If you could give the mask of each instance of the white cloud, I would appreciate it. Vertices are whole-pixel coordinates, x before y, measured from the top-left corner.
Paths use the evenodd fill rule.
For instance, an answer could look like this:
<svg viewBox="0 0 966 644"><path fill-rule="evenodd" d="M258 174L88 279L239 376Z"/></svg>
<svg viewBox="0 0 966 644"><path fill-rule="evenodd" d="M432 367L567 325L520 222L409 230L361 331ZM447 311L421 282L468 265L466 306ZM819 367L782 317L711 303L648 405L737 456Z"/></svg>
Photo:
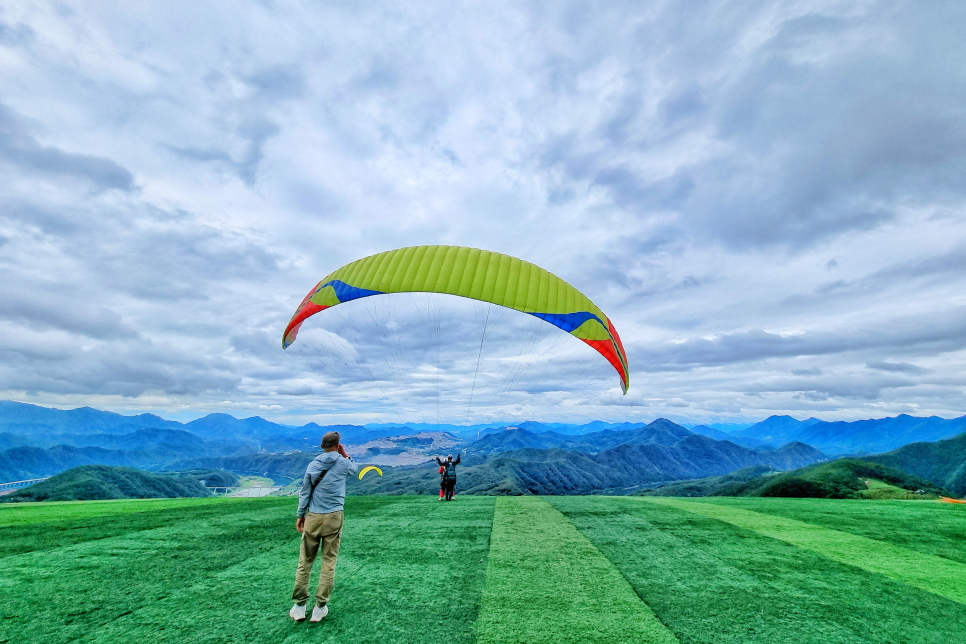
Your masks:
<svg viewBox="0 0 966 644"><path fill-rule="evenodd" d="M282 419L404 420L435 415L437 391L449 421L484 414L547 420L670 418L709 422L787 412L846 419L899 412L957 415L964 413L966 206L966 69L962 65L962 3L839 2L655 4L517 3L336 6L248 2L102 6L13 1L0 10L0 396L47 403L190 414L246 408ZM544 266L588 293L614 319L630 351L631 393L619 397L614 374L576 343L549 360L532 360L522 370L498 332L476 371L480 323L470 308L453 305L437 365L434 336L421 327L393 341L400 354L386 361L386 345L350 334L350 321L331 319L343 339L341 372L280 349L280 332L299 299L324 274L353 259L389 248L422 243L461 244L510 253ZM533 326L510 317L502 334L529 333ZM563 382L582 363L591 376Z"/></svg>

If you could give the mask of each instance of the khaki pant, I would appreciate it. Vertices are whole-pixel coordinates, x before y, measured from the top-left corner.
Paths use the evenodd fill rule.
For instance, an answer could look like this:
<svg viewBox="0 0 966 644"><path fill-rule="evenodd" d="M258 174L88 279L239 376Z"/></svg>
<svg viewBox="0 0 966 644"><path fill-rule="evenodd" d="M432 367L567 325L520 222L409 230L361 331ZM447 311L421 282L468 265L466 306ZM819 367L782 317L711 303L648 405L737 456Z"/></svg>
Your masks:
<svg viewBox="0 0 966 644"><path fill-rule="evenodd" d="M311 569L321 547L322 553L321 571L316 592L316 604L323 607L328 601L334 585L334 578L343 522L343 510L325 514L306 513L300 548L300 555L292 597L295 604L304 605L308 598L308 588Z"/></svg>

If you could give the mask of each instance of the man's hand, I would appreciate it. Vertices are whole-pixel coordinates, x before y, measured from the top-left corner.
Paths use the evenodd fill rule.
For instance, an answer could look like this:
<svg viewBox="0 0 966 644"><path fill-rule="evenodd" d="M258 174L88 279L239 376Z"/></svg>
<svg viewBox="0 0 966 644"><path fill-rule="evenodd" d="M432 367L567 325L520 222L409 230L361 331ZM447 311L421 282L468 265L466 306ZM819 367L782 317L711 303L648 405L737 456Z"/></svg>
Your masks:
<svg viewBox="0 0 966 644"><path fill-rule="evenodd" d="M342 456L346 458L350 458L345 449L343 445L340 443L337 448L338 453Z"/></svg>
<svg viewBox="0 0 966 644"><path fill-rule="evenodd" d="M296 523L296 529L299 533L303 532L304 527L305 519L304 517L298 517Z"/></svg>

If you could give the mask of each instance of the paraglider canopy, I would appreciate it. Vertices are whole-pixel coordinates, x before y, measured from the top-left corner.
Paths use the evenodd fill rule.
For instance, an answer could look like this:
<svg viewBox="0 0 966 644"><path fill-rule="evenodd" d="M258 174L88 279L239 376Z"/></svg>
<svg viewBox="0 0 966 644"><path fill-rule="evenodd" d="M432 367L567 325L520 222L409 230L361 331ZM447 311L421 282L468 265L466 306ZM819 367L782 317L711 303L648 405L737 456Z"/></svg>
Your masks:
<svg viewBox="0 0 966 644"><path fill-rule="evenodd" d="M520 259L494 252L466 247L427 245L392 250L351 262L326 276L306 295L288 323L283 334L283 349L296 341L300 326L309 317L336 305L361 298L391 293L419 292L449 294L498 305L535 316L573 335L598 351L619 374L622 390L626 395L629 384L629 373L626 355L616 328L605 314L585 295L563 280L542 268Z"/></svg>
<svg viewBox="0 0 966 644"><path fill-rule="evenodd" d="M358 475L358 479L362 480L367 473L371 471L375 471L379 476L383 476L383 472L379 467L375 466L367 466L360 471Z"/></svg>

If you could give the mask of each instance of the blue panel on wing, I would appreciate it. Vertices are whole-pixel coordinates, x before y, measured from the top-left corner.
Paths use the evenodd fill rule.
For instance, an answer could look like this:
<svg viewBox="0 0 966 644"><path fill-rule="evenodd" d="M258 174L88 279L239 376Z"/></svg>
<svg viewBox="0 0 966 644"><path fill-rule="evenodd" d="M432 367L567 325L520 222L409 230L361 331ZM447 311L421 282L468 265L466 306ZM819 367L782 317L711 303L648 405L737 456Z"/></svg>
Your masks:
<svg viewBox="0 0 966 644"><path fill-rule="evenodd" d="M536 313L529 314L542 319L556 326L569 333L578 328L589 319L594 319L606 327L599 317L589 312L578 312L574 313L560 314Z"/></svg>
<svg viewBox="0 0 966 644"><path fill-rule="evenodd" d="M342 303L356 299L381 294L383 292L372 290L357 288L338 280L332 280L321 286L320 290L326 286L332 286L340 303Z"/></svg>

